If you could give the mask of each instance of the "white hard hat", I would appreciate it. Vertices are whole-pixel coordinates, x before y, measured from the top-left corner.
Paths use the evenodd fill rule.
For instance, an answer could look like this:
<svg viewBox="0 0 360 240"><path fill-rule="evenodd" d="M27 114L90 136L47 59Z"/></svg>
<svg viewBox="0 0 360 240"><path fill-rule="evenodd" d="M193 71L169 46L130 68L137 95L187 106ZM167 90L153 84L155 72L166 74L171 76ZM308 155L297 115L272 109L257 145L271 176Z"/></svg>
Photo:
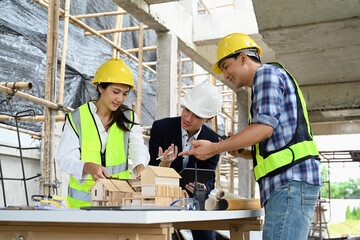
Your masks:
<svg viewBox="0 0 360 240"><path fill-rule="evenodd" d="M204 83L197 85L186 94L183 100L183 105L192 112L196 115L202 118L211 118L215 116L221 109L223 103L221 94L214 85L209 83L205 82Z"/></svg>

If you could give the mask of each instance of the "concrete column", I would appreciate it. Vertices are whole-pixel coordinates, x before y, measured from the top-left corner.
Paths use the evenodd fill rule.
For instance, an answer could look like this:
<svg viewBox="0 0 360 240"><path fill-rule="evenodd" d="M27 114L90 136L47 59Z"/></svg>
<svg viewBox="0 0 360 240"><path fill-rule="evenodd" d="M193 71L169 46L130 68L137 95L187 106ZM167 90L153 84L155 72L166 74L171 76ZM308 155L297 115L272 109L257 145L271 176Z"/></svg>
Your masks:
<svg viewBox="0 0 360 240"><path fill-rule="evenodd" d="M254 16L254 9L253 5L252 0L234 0L234 9L238 9L244 11L242 12L246 12L251 18ZM256 23L256 20L255 21Z"/></svg>
<svg viewBox="0 0 360 240"><path fill-rule="evenodd" d="M173 117L177 115L177 57L178 41L176 36L168 32L157 32L157 64L156 71L157 69L157 74L156 103L155 109L156 107L155 120L160 119L166 117Z"/></svg>
<svg viewBox="0 0 360 240"><path fill-rule="evenodd" d="M239 181L238 192L241 197L251 198L251 185L252 171L251 173L252 165L252 161L247 159L238 158L238 179ZM245 89L240 89L237 93L238 118L238 127L239 131L248 126L250 115L249 111L250 107L250 92Z"/></svg>
<svg viewBox="0 0 360 240"><path fill-rule="evenodd" d="M240 9L242 7L244 0L234 0L233 3L234 10L235 9Z"/></svg>
<svg viewBox="0 0 360 240"><path fill-rule="evenodd" d="M184 9L190 14L193 16L197 16L197 1L189 0L182 0L184 1L179 1L179 3L183 5Z"/></svg>

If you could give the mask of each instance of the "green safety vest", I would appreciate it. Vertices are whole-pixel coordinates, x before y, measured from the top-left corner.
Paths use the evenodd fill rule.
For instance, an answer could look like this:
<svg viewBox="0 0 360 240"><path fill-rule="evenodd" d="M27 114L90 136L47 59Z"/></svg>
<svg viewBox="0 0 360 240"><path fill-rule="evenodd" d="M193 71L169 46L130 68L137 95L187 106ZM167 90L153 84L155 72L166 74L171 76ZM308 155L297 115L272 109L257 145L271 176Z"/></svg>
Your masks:
<svg viewBox="0 0 360 240"><path fill-rule="evenodd" d="M119 129L115 122L109 129L108 138L104 155L101 152L102 143L95 122L94 117L91 113L89 103L86 103L67 115L68 120L79 138L81 157L81 161L90 162L98 164L106 167L108 174L115 178L124 179L129 179L131 175L128 169L128 163L127 159L128 153L129 136L130 132ZM70 174L70 179L67 199L71 208L79 208L82 206L90 206L91 194L89 190L95 182L92 179L90 173L86 180L82 185L74 178ZM133 121L133 110L125 110L124 113L127 118ZM132 124L126 124L127 128L131 129Z"/></svg>
<svg viewBox="0 0 360 240"><path fill-rule="evenodd" d="M306 104L301 91L297 83L294 78L283 66L278 63L269 63L278 66L284 69L288 74L290 76L296 87L297 105L297 124L294 136L285 146L280 149L268 152L258 143L252 147L252 155L254 163L254 173L256 181L269 176L274 176L309 158L320 160L318 151L312 135L307 112Z"/></svg>

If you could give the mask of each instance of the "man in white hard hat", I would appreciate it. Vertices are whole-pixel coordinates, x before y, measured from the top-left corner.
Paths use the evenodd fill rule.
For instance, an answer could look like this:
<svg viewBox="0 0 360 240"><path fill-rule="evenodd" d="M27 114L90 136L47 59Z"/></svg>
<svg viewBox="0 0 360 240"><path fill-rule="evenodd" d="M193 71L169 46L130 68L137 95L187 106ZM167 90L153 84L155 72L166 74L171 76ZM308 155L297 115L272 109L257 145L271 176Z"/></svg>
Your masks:
<svg viewBox="0 0 360 240"><path fill-rule="evenodd" d="M205 125L219 112L222 106L222 96L215 86L208 83L203 83L196 86L187 93L183 100L183 108L181 116L172 118L166 118L155 121L152 126L149 143L150 159L149 165L151 165L174 168L178 173L185 168L194 168L195 162L197 162L197 168L202 169L210 169L215 170L217 166L219 158L218 154L209 158L204 161L199 161L193 156L189 156L179 157L177 153L183 151L189 150L192 146L191 141L199 139L208 140L212 142L218 142L218 135L212 130ZM215 239L215 235L214 231L206 231L192 230L193 239ZM210 191L214 189L215 175L203 183L207 192L207 198ZM185 187L191 195L194 191L195 183L189 182ZM158 157L162 157L161 159L157 160Z"/></svg>

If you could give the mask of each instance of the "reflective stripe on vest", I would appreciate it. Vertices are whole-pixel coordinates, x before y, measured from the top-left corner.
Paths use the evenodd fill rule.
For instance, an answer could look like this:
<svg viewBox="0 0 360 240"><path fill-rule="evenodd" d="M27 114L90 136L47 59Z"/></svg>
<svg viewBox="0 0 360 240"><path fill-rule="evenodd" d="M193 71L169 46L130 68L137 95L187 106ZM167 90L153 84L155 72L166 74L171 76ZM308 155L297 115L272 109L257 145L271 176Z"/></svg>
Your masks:
<svg viewBox="0 0 360 240"><path fill-rule="evenodd" d="M260 148L260 144L258 143L254 146L252 152L254 163L254 173L256 181L269 176L273 176L307 159L312 158L319 159L319 154L315 143L313 140L306 107L306 103L299 87L292 75L278 63L272 63L273 65L277 65L285 70L291 78L295 85L297 100L297 126L293 137L288 144L279 150L268 152L264 149Z"/></svg>
<svg viewBox="0 0 360 240"><path fill-rule="evenodd" d="M91 205L90 200L91 202L91 193L78 190L69 187L68 190L68 195L67 199L71 208L79 208L83 206L89 206Z"/></svg>
<svg viewBox="0 0 360 240"><path fill-rule="evenodd" d="M74 130L78 135L81 148L81 161L92 162L106 167L108 174L116 178L125 179L129 179L131 175L128 169L128 160L127 162L129 136L130 132L119 129L115 123L110 127L105 152L105 157L102 161L101 148L102 144L94 118L87 103L67 115ZM68 202L72 208L78 208L82 206L90 205L91 196L89 190L94 183L90 174L83 184L81 184L71 176L70 177L68 196ZM123 112L127 118L133 121L133 110ZM130 130L133 125L125 123Z"/></svg>

